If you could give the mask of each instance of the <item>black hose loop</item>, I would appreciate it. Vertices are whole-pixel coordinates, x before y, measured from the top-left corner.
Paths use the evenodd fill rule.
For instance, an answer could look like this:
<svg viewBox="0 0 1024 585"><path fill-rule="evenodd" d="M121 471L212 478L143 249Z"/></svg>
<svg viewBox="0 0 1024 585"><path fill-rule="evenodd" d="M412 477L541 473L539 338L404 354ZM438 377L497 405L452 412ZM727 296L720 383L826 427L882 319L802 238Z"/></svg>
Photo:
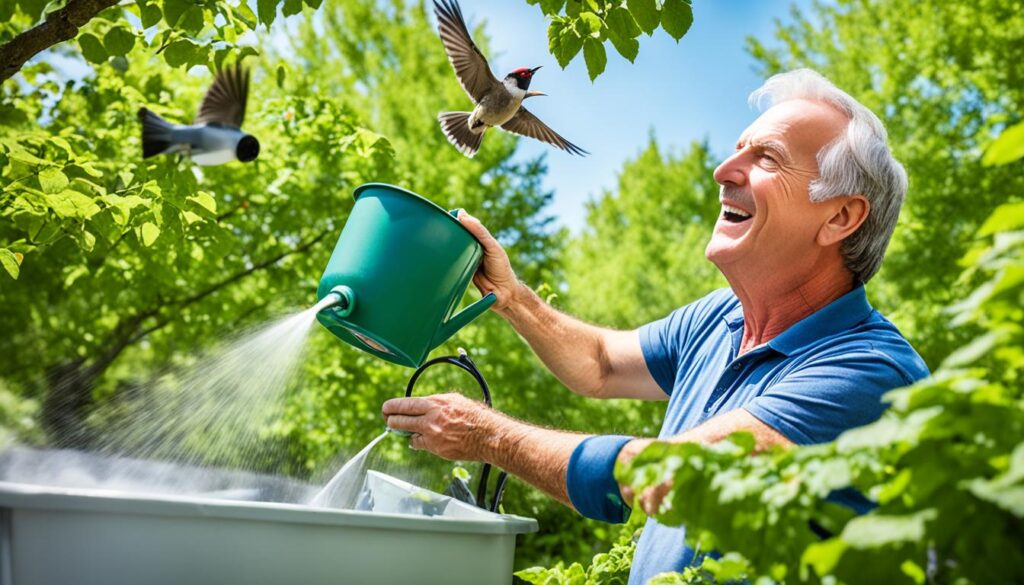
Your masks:
<svg viewBox="0 0 1024 585"><path fill-rule="evenodd" d="M466 350L459 348L459 356L443 356L429 360L416 369L409 381L406 388L405 397L411 397L416 383L423 372L430 367L444 363L456 366L470 374L477 382L482 392L485 404L489 407L493 407L489 386ZM481 508L493 511L497 511L503 491L507 474L503 471L498 477L494 497L489 506L486 500L487 484L492 466L486 462L482 468L476 494L476 505Z"/></svg>

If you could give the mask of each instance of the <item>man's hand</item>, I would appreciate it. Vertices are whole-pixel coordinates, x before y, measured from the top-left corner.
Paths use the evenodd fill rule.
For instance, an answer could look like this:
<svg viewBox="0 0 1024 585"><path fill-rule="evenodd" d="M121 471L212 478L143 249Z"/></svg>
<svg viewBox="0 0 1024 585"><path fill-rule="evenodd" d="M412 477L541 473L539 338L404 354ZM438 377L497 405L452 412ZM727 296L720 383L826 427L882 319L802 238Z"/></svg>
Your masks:
<svg viewBox="0 0 1024 585"><path fill-rule="evenodd" d="M413 433L410 440L413 448L426 450L447 460L463 460L486 461L494 441L502 435L499 428L501 416L484 404L470 399L457 392L423 397L396 398L386 401L381 408L389 428Z"/></svg>
<svg viewBox="0 0 1024 585"><path fill-rule="evenodd" d="M496 294L497 299L492 308L500 314L513 303L518 290L521 285L512 268L507 254L497 241L478 219L468 214L465 210L461 210L457 218L465 228L470 231L481 244L484 252L482 263L473 278L473 282L483 296L492 291Z"/></svg>
<svg viewBox="0 0 1024 585"><path fill-rule="evenodd" d="M664 498L671 489L672 483L670 480L660 484L648 487L637 498L631 486L620 484L620 490L623 500L627 505L634 506L639 504L647 515L652 516L658 511ZM649 445L654 442L654 439L635 439L624 445L617 458L617 463L621 465L628 463Z"/></svg>

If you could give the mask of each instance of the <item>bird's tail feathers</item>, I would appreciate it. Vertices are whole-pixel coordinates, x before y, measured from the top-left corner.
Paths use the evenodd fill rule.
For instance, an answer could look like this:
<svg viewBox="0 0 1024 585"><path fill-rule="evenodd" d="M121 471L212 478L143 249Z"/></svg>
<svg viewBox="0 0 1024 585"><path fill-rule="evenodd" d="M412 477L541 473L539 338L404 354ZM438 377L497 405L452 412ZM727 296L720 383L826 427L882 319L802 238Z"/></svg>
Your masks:
<svg viewBox="0 0 1024 585"><path fill-rule="evenodd" d="M143 157L147 158L167 152L175 146L171 139L171 131L175 126L144 107L138 111L138 116L142 125L142 137Z"/></svg>
<svg viewBox="0 0 1024 585"><path fill-rule="evenodd" d="M476 132L472 131L469 125L470 112L443 112L438 115L438 120L443 131L449 142L467 157L472 158L479 150L484 131Z"/></svg>

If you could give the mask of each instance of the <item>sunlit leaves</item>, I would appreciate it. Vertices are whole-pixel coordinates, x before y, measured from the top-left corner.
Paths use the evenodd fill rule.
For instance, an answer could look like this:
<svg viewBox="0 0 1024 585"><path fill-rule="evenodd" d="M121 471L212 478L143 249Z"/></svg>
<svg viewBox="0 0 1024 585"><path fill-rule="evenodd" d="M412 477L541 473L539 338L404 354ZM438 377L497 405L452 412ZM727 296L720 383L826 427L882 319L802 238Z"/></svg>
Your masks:
<svg viewBox="0 0 1024 585"><path fill-rule="evenodd" d="M259 21L268 27L272 24L276 17L277 9L280 0L257 0L257 14L259 18Z"/></svg>
<svg viewBox="0 0 1024 585"><path fill-rule="evenodd" d="M604 71L607 60L604 47L600 42L593 38L587 38L584 42L584 54L591 81Z"/></svg>
<svg viewBox="0 0 1024 585"><path fill-rule="evenodd" d="M603 46L600 51L595 44L603 45L605 41L610 41L619 54L631 62L637 58L639 51L638 37L642 34L652 35L659 25L677 41L690 29L693 17L689 0L628 0L624 3L594 0L527 0L532 4L539 4L542 12L550 18L548 32L549 50L564 69L583 48L589 76L593 80L604 71L606 63Z"/></svg>
<svg viewBox="0 0 1024 585"><path fill-rule="evenodd" d="M132 49L135 43L135 35L125 27L120 26L116 26L109 29L103 39L103 44L106 50L110 55L117 56L124 56Z"/></svg>
<svg viewBox="0 0 1024 585"><path fill-rule="evenodd" d="M88 33L78 36L78 42L84 57L89 61L96 64L105 62L108 57L107 52L103 45L97 37Z"/></svg>
<svg viewBox="0 0 1024 585"><path fill-rule="evenodd" d="M1024 123L1020 123L1005 130L987 149L983 158L983 163L987 165L999 165L1009 163L1015 161L1024 157Z"/></svg>
<svg viewBox="0 0 1024 585"><path fill-rule="evenodd" d="M661 20L659 12L659 8L657 0L627 0L627 8L634 18L638 26L648 35L652 34L657 28Z"/></svg>
<svg viewBox="0 0 1024 585"><path fill-rule="evenodd" d="M661 19L662 27L677 41L681 39L688 31L693 22L693 15L690 0L665 0L662 10Z"/></svg>
<svg viewBox="0 0 1024 585"><path fill-rule="evenodd" d="M144 29L152 26L158 23L161 19L163 15L162 11L155 1L147 0L137 0L136 4L138 8L140 21Z"/></svg>
<svg viewBox="0 0 1024 585"><path fill-rule="evenodd" d="M174 42L168 45L164 53L167 64L173 67L179 67L187 64L191 65L198 60L200 47L189 40L183 39Z"/></svg>
<svg viewBox="0 0 1024 585"><path fill-rule="evenodd" d="M16 279L19 277L21 263L23 259L23 255L19 253L16 253L6 248L0 248L0 263L11 278Z"/></svg>

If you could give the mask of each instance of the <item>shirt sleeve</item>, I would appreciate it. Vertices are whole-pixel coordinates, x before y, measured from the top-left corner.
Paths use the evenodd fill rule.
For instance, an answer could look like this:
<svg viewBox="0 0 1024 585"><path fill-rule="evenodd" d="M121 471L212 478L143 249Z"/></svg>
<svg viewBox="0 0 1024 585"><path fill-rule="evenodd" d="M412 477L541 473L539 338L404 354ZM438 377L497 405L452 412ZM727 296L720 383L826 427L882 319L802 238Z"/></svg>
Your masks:
<svg viewBox="0 0 1024 585"><path fill-rule="evenodd" d="M678 309L663 318L640 327L639 332L641 346L647 366L654 379L667 395L671 395L673 391L677 372L684 351L695 330L717 316L730 299L734 298L727 289L722 289Z"/></svg>
<svg viewBox="0 0 1024 585"><path fill-rule="evenodd" d="M626 436L599 435L587 438L577 446L570 458L566 478L568 496L575 509L585 517L612 523L621 523L626 521L630 514L630 508L623 502L618 484L614 477L614 468L619 452L633 438Z"/></svg>
<svg viewBox="0 0 1024 585"><path fill-rule="evenodd" d="M890 390L911 384L913 380L889 357L878 351L864 349L821 357L789 374L782 380L744 406L750 414L798 444L814 444L832 441L843 431L868 424L878 419L887 407L881 397Z"/></svg>

